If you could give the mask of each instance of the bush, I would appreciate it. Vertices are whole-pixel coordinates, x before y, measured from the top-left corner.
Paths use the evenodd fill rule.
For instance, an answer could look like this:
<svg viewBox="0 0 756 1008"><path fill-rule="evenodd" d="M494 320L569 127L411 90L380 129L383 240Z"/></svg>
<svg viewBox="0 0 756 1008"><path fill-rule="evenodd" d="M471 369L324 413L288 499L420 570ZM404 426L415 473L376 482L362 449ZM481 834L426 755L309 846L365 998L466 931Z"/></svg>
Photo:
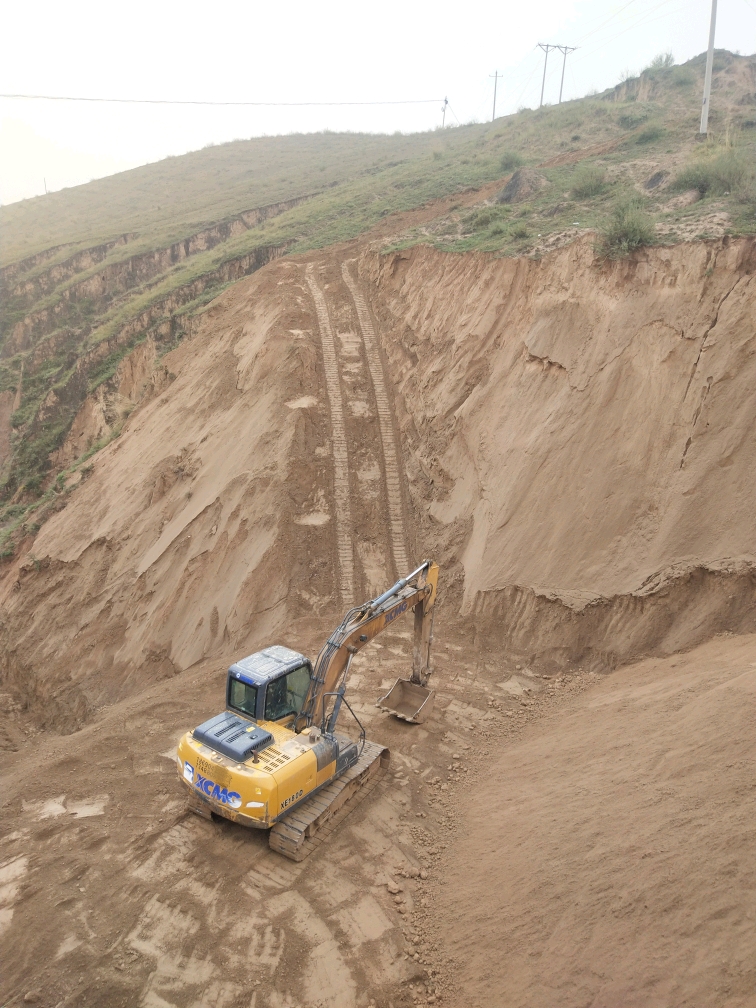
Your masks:
<svg viewBox="0 0 756 1008"><path fill-rule="evenodd" d="M673 69L671 78L673 85L679 87L684 87L692 85L695 81L695 76L693 72L690 68L682 66L678 66Z"/></svg>
<svg viewBox="0 0 756 1008"><path fill-rule="evenodd" d="M572 195L577 198L587 198L602 193L606 187L606 170L598 165L586 163L579 166L574 174L571 190Z"/></svg>
<svg viewBox="0 0 756 1008"><path fill-rule="evenodd" d="M642 72L648 74L653 75L661 71L670 69L674 64L674 59L672 53L668 51L669 52L658 54Z"/></svg>
<svg viewBox="0 0 756 1008"><path fill-rule="evenodd" d="M506 173L514 170L524 164L523 158L517 152L507 152L501 157L500 164L501 170Z"/></svg>
<svg viewBox="0 0 756 1008"><path fill-rule="evenodd" d="M690 165L681 171L672 184L671 189L676 192L695 189L703 196L733 193L746 200L754 198L756 172L751 161L732 147L706 160Z"/></svg>
<svg viewBox="0 0 756 1008"><path fill-rule="evenodd" d="M471 214L463 220L463 225L467 230L474 231L480 231L497 222L503 217L507 216L510 212L509 207L489 207L485 206Z"/></svg>
<svg viewBox="0 0 756 1008"><path fill-rule="evenodd" d="M495 218L497 216L487 206L466 218L463 222L463 226L470 231L479 231L483 228L487 228Z"/></svg>
<svg viewBox="0 0 756 1008"><path fill-rule="evenodd" d="M625 129L631 129L644 123L648 119L648 115L644 112L639 114L624 114L619 117L618 122L621 127Z"/></svg>
<svg viewBox="0 0 756 1008"><path fill-rule="evenodd" d="M665 131L661 126L655 125L649 125L635 136L635 144L646 144L651 143L659 139L665 135Z"/></svg>
<svg viewBox="0 0 756 1008"><path fill-rule="evenodd" d="M618 201L614 206L610 217L599 230L600 237L599 252L609 258L620 258L643 246L652 244L655 239L655 234L653 220L645 211L637 198L629 197Z"/></svg>

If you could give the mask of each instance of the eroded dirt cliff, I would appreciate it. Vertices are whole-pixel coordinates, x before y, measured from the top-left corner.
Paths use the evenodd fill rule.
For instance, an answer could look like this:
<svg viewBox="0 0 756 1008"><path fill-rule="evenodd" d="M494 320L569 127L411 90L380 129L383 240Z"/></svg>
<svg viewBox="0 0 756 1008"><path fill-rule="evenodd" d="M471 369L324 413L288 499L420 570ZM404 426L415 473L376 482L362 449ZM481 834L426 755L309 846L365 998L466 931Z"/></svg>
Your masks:
<svg viewBox="0 0 756 1008"><path fill-rule="evenodd" d="M443 255L421 247L389 256L365 255L360 265L386 336L384 344L396 386L410 490L427 545L460 570L459 610L483 634L495 633L509 647L533 659L594 662L605 667L650 650L672 651L691 645L722 629L753 630L755 515L748 486L756 458L754 438L756 365L756 255L752 241L693 244L645 251L632 260L607 264L596 257L590 238L536 261Z"/></svg>
<svg viewBox="0 0 756 1008"><path fill-rule="evenodd" d="M40 676L60 690L57 719L64 724L70 710L123 695L157 674L167 674L281 624L288 612L333 610L397 575L414 553L438 555L447 573L447 617L475 624L475 632L538 665L588 663L604 669L640 654L688 648L717 632L754 630L754 511L752 504L756 299L753 241L739 240L646 251L630 262L605 264L584 241L537 261L447 255L421 248L385 256L358 247L271 265L218 300L196 335L159 362L175 379L127 420L122 435L96 457L93 472L2 581L5 683L23 692ZM79 417L80 435L92 439L109 405L93 396ZM367 334L351 269L372 306L378 333ZM310 283L322 284L324 324ZM127 367L120 381L135 400ZM385 364L386 389L375 386Z"/></svg>

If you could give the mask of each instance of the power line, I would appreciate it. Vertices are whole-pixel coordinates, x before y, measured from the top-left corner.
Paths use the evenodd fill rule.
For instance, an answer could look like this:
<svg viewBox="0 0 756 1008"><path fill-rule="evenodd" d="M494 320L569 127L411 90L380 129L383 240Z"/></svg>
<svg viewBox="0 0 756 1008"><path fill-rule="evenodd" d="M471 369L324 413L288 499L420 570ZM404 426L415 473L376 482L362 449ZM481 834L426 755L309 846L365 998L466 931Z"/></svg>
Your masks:
<svg viewBox="0 0 756 1008"><path fill-rule="evenodd" d="M458 118L451 105L449 104L447 99L445 99L445 102L454 117L457 122L458 126L461 126L460 120Z"/></svg>
<svg viewBox="0 0 756 1008"><path fill-rule="evenodd" d="M527 90L533 77L537 70L537 65L535 65L524 86L518 98L517 104L518 108Z"/></svg>
<svg viewBox="0 0 756 1008"><path fill-rule="evenodd" d="M578 62L594 54L608 44L621 36L627 32L665 17L678 13L689 8L687 3L671 11L667 11L649 20L648 15L656 13L661 7L665 6L673 0L663 0L649 11L641 13L640 19L629 25L613 36L601 43L597 49L591 50L576 58L573 62Z"/></svg>
<svg viewBox="0 0 756 1008"><path fill-rule="evenodd" d="M637 0L629 0L629 2L625 4L600 25L577 40L579 42L583 41L600 30L612 21L628 7L632 5Z"/></svg>
<svg viewBox="0 0 756 1008"><path fill-rule="evenodd" d="M0 94L0 98L84 102L135 104L226 106L282 107L369 106L420 104L434 104L445 99L433 99L386 101L368 101L364 102L354 101L322 102L271 102L182 100L82 97L18 94Z"/></svg>

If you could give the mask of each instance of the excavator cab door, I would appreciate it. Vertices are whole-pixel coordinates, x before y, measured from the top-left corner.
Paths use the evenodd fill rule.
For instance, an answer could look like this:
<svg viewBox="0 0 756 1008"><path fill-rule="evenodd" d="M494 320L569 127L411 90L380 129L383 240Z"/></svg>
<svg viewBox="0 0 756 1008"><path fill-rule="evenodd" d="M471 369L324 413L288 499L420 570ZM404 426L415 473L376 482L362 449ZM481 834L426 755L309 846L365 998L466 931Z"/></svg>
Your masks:
<svg viewBox="0 0 756 1008"><path fill-rule="evenodd" d="M303 665L298 668L268 682L265 687L263 719L267 721L279 722L285 725L300 713L309 689L311 674L310 665Z"/></svg>

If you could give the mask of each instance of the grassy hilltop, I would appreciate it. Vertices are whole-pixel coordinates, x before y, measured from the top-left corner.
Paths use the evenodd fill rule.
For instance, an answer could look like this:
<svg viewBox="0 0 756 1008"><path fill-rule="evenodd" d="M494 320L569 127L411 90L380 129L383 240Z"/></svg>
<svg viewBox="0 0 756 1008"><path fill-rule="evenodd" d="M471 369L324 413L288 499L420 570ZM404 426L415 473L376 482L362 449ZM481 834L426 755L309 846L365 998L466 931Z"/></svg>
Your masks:
<svg viewBox="0 0 756 1008"><path fill-rule="evenodd" d="M358 236L392 213L414 209L435 199L512 178L506 203L482 193L479 204L440 209L437 220L393 234L392 246L429 242L450 251L483 250L496 255L542 255L587 229L599 231L597 245L608 255L624 255L645 244L756 232L756 58L716 52L709 140L697 138L704 57L678 67L661 58L639 76L601 94L475 124L415 135L313 134L235 141L1 208L3 289L0 340L0 436L0 552L9 557L26 530L38 525L52 508L65 505L66 490L91 453L117 433L130 405L113 406L120 362L146 341L152 341L157 359L191 330L192 318L227 286L275 258ZM100 394L108 430L73 461L59 452L85 399Z"/></svg>

